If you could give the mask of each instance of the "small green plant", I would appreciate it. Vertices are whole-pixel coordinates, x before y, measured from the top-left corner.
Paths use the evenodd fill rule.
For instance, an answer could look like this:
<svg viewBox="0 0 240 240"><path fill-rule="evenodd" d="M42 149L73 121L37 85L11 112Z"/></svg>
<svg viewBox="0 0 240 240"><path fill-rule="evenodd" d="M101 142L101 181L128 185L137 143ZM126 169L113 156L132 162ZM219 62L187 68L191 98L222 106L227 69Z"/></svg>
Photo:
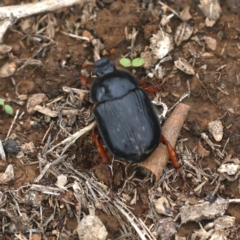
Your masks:
<svg viewBox="0 0 240 240"><path fill-rule="evenodd" d="M13 114L13 110L11 106L6 104L4 104L4 101L1 97L0 100L0 106L2 106L2 107L7 114L12 115Z"/></svg>
<svg viewBox="0 0 240 240"><path fill-rule="evenodd" d="M144 63L144 59L142 58L136 58L132 60L131 60L128 58L124 58L120 59L120 64L125 67L141 67Z"/></svg>

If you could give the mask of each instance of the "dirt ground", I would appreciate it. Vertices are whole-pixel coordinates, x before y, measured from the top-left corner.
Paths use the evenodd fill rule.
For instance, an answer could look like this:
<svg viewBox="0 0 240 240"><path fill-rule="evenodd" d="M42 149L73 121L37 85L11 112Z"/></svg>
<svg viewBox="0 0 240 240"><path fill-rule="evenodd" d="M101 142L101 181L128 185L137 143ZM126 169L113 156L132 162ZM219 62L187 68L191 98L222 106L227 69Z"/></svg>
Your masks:
<svg viewBox="0 0 240 240"><path fill-rule="evenodd" d="M113 166L115 195L129 212L125 214L108 197L108 174L94 145L89 131L64 149L64 144L57 146L60 142L93 122L92 111L94 107L90 99L87 87L80 83L79 76L87 76L89 81L93 81L93 46L89 42L63 34L63 32L81 36L92 36L104 43L104 50L100 53L116 63L116 68L123 69L118 60L130 52L131 40L125 40L125 27L130 33L134 27L138 32L134 46L135 58L150 46L150 38L159 31L161 17L164 12L161 4L156 1L129 0L104 1L99 0L95 5L80 5L58 9L52 13L44 13L19 20L6 32L3 43L12 47L12 50L0 59L1 68L8 62L15 62L16 71L10 76L0 78L0 97L14 109L14 115L9 115L0 109L0 139L4 142L18 108L20 113L13 126L9 138L17 142L21 149L18 153L7 153L5 161L0 161L0 171L4 172L8 165L12 163L14 170L14 178L9 182L0 185L2 199L0 205L0 239L78 239L77 228L79 222L94 209L96 215L100 218L108 233L107 239L209 239L216 234L220 234L216 239L240 239L240 215L238 199L240 199L239 163L240 147L240 100L240 41L240 5L237 1L219 1L223 12L212 28L205 25L205 17L198 6L199 0L165 0L165 4L179 13L189 5L192 18L187 21L193 28L192 35L169 53L173 60L160 63L164 71L163 77L149 77L154 68L154 64L148 68L141 67L128 69L139 79L143 79L148 86L154 86L156 91L148 95L152 99L160 95L161 101L171 108L187 92L188 96L181 101L191 107L179 137L176 150L189 186L174 170L169 162L159 182L154 183L154 176L144 171L136 165L114 160ZM224 212L220 211L210 218L199 211L199 216L185 221L180 208L187 205L194 206L207 202L212 203L220 197L225 200L234 198L236 202L228 202ZM28 99L38 93L44 93L48 98L39 105L50 108L54 117L40 111L29 112ZM223 126L223 138L217 142L209 132L208 123L217 119L221 121ZM177 69L173 62L180 58L188 59L195 71L192 76ZM162 29L174 35L182 20L174 15ZM228 227L216 228L216 219L222 215L234 217L234 224ZM218 170L223 163L231 164L236 171L230 174ZM67 177L67 183L63 188L56 187L57 177L61 174ZM16 5L33 1L3 0L0 6ZM140 221L144 224L142 238L131 223ZM159 198L165 198L164 211L157 212L155 204ZM216 48L210 46L205 37L215 40ZM203 139L203 132L207 135L212 145ZM83 91L66 90L62 87L85 90ZM166 225L161 222L169 219L172 225ZM164 233L164 227L167 232L174 231L173 235ZM171 10L165 10L167 15L173 14ZM195 189L198 196L193 194L191 189ZM180 212L181 220L175 219ZM145 233L146 229L150 231L150 236ZM205 227L198 236L201 227ZM100 188L104 193L98 193ZM170 213L166 213L167 207ZM168 112L167 117L172 113Z"/></svg>

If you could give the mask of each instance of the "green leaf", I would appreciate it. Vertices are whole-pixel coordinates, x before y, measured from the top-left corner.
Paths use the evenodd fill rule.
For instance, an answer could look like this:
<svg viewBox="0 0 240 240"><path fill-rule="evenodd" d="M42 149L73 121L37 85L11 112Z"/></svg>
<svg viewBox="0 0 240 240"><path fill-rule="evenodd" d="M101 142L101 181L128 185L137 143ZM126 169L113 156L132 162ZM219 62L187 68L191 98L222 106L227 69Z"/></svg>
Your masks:
<svg viewBox="0 0 240 240"><path fill-rule="evenodd" d="M143 65L144 63L144 59L142 58L136 58L132 60L132 66L135 67L139 67Z"/></svg>
<svg viewBox="0 0 240 240"><path fill-rule="evenodd" d="M11 106L9 105L5 105L3 106L6 113L10 115L14 114L13 113L13 110Z"/></svg>
<svg viewBox="0 0 240 240"><path fill-rule="evenodd" d="M0 99L0 105L3 106L4 105L4 101L1 97Z"/></svg>
<svg viewBox="0 0 240 240"><path fill-rule="evenodd" d="M127 58L123 58L121 59L120 60L120 64L125 67L131 67L132 63L131 65L131 60Z"/></svg>

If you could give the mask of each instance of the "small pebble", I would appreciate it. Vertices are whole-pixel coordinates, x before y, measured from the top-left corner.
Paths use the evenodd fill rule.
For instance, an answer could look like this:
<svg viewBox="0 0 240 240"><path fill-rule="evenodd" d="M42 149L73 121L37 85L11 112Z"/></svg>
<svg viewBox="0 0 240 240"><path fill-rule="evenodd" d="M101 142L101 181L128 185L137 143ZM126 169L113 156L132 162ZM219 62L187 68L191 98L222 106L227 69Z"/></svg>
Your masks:
<svg viewBox="0 0 240 240"><path fill-rule="evenodd" d="M86 217L85 215L78 225L77 230L79 238L79 239L84 240L106 240L108 234L106 229L104 225L100 219L96 216L87 215Z"/></svg>
<svg viewBox="0 0 240 240"><path fill-rule="evenodd" d="M18 153L19 149L19 147L17 143L18 142L16 142L12 140L8 140L4 142L3 145L4 150L8 153L14 154Z"/></svg>
<svg viewBox="0 0 240 240"><path fill-rule="evenodd" d="M214 38L210 37L205 37L205 41L208 48L213 51L216 50L217 44L217 42Z"/></svg>
<svg viewBox="0 0 240 240"><path fill-rule="evenodd" d="M221 121L220 120L216 120L208 123L208 127L209 131L217 142L221 141L223 137L223 125Z"/></svg>
<svg viewBox="0 0 240 240"><path fill-rule="evenodd" d="M17 64L13 61L8 61L10 62L6 62L2 67L1 65L0 72L0 78L4 78L14 75L15 71L16 73L17 68Z"/></svg>
<svg viewBox="0 0 240 240"><path fill-rule="evenodd" d="M22 53L22 49L20 44L15 43L15 44L12 45L12 51L14 55L20 55Z"/></svg>

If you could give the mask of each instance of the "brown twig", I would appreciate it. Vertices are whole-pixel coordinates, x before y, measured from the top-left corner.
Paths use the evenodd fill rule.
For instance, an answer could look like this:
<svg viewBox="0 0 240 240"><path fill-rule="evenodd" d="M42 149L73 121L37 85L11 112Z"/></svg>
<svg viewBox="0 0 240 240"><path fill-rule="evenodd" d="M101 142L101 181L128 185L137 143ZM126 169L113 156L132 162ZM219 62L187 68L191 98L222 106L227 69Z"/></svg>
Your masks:
<svg viewBox="0 0 240 240"><path fill-rule="evenodd" d="M186 118L190 107L188 105L180 103L174 110L170 117L167 120L164 124L162 128L162 134L169 141L173 148L175 145L181 129ZM160 178L169 158L167 147L161 143L159 145L150 157L145 161L139 164L141 166L146 168L156 175L156 179L157 182Z"/></svg>

